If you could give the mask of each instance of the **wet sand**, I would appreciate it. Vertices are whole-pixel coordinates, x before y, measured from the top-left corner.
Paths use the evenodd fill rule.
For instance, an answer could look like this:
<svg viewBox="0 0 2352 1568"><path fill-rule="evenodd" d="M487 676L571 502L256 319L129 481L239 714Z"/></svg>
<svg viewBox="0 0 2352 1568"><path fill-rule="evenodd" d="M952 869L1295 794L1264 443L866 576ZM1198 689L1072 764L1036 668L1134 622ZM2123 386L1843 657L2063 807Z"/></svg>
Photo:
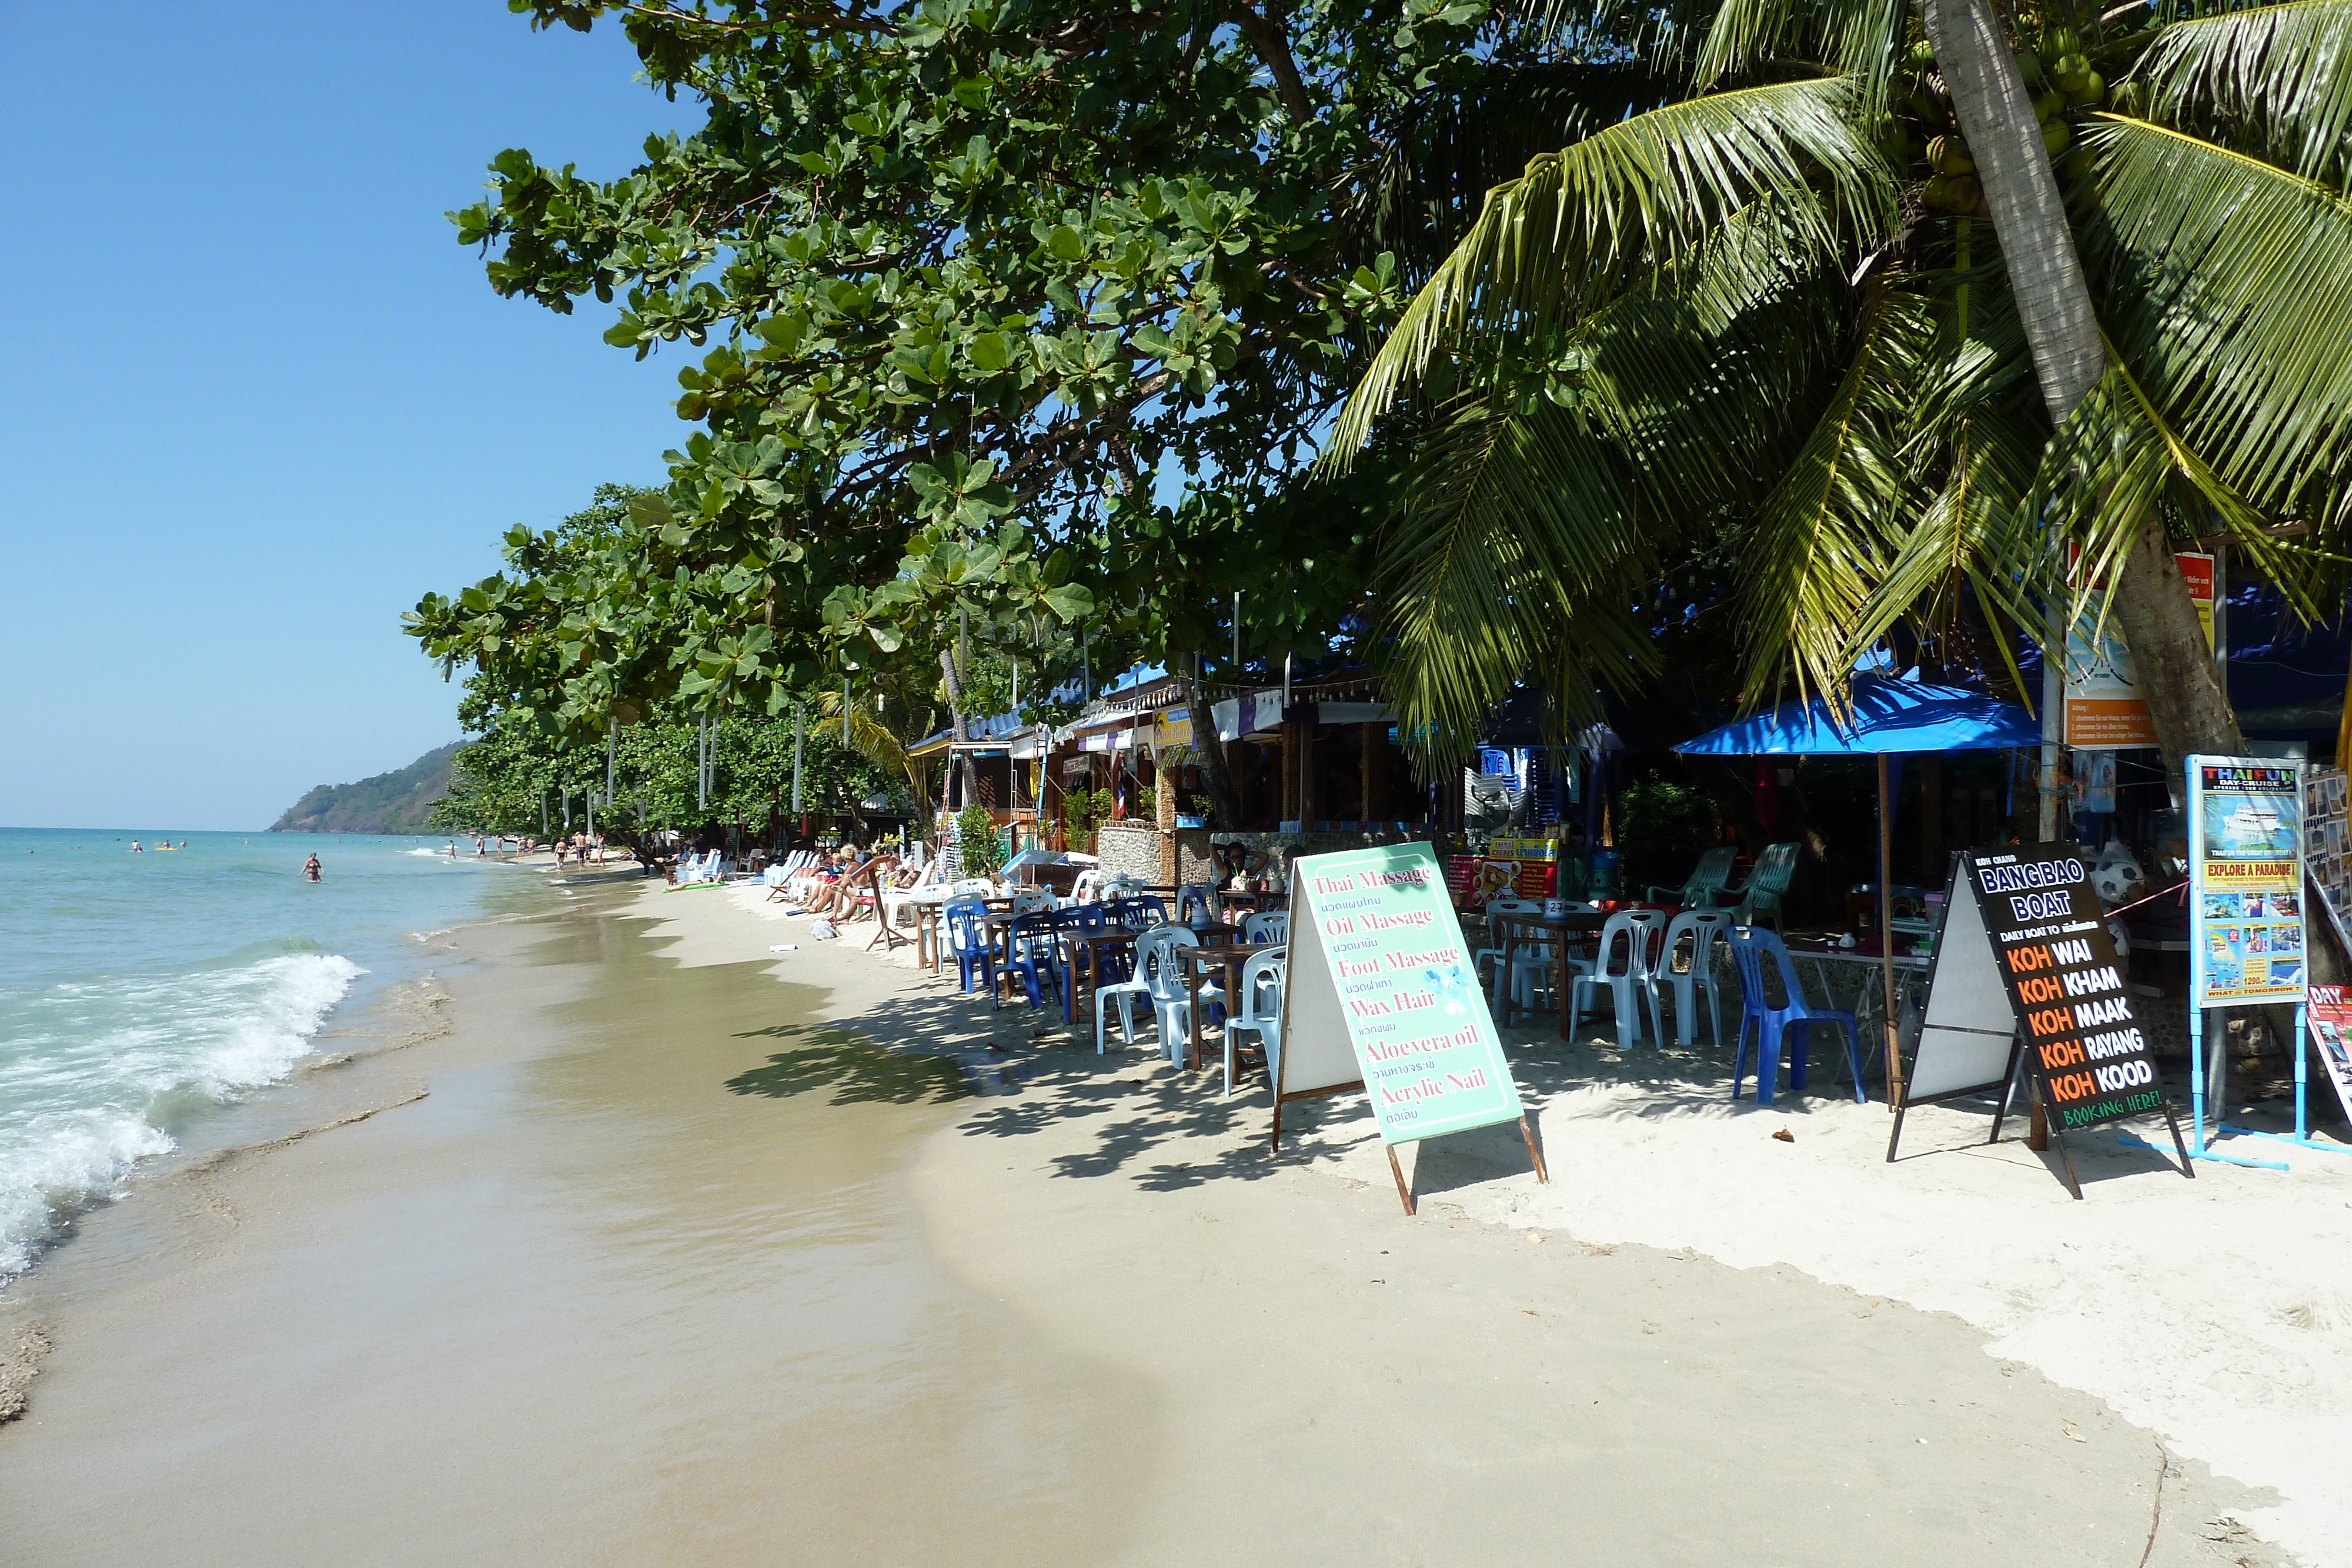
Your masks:
<svg viewBox="0 0 2352 1568"><path fill-rule="evenodd" d="M1024 1322L949 1280L927 1259L903 1176L925 1134L951 1121L961 1077L952 1063L901 1063L849 1040L822 1042L832 1060L875 1060L868 1094L840 1104L765 1093L755 1077L810 998L748 972L679 971L627 925L583 912L552 923L461 934L467 956L446 977L457 1026L445 1039L343 1069L342 1100L373 1081L397 1109L253 1156L214 1160L95 1215L6 1305L9 1322L43 1322L53 1343L24 1418L0 1431L0 1559L12 1563L903 1562L953 1542L958 1562L1033 1562L1039 1521L1074 1562L1098 1556L1117 1519L1118 1476L1150 1433L1148 1391L1045 1344Z"/></svg>
<svg viewBox="0 0 2352 1568"><path fill-rule="evenodd" d="M1945 1563L2136 1563L2162 1500L2151 1563L2278 1563L2276 1553L2209 1520L2263 1498L2179 1463L2097 1401L1990 1356L1965 1325L1772 1269L1478 1223L1441 1197L1406 1221L1390 1193L1307 1166L1358 1136L1338 1104L1309 1117L1294 1156L1265 1157L1263 1092L1226 1099L1145 1051L1097 1058L1024 1007L1002 1012L846 942L812 944L795 923L751 920L729 894L611 890L547 924L463 933L447 975L449 1034L341 1069L344 1099L425 1097L257 1155L221 1158L99 1214L0 1310L0 1331L38 1320L54 1341L26 1418L0 1431L0 1562L974 1563L1809 1563L1889 1556ZM866 1039L919 1042L928 1056L878 1051ZM601 912L619 897L656 925Z"/></svg>

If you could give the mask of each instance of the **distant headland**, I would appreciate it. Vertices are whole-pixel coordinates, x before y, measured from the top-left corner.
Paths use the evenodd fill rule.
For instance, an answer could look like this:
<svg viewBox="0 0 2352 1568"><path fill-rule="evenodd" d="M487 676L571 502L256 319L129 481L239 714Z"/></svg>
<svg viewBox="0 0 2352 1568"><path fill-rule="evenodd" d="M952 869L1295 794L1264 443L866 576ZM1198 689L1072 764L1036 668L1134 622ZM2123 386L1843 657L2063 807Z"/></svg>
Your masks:
<svg viewBox="0 0 2352 1568"><path fill-rule="evenodd" d="M427 831L429 808L449 791L453 758L463 742L453 742L428 752L404 768L352 783L315 786L283 813L268 831L297 832L394 833Z"/></svg>

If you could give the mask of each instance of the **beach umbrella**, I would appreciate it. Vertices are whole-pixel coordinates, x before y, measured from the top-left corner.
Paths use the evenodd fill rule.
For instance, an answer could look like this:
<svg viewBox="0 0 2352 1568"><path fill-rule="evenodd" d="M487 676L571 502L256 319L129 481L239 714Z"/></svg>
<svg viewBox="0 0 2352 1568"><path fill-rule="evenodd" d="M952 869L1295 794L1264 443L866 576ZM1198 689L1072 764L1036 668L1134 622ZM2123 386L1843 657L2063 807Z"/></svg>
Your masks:
<svg viewBox="0 0 2352 1568"><path fill-rule="evenodd" d="M1885 1009L1885 1040L1889 1108L1900 1102L1900 1066L1896 1035L1891 919L1892 809L1889 758L1902 755L2034 747L2042 744L2041 727L2024 708L1962 687L1859 673L1851 683L1848 711L1841 715L1822 696L1786 703L1770 711L1727 725L1673 747L1677 754L1717 756L1873 756L1877 762L1879 858L1878 892Z"/></svg>

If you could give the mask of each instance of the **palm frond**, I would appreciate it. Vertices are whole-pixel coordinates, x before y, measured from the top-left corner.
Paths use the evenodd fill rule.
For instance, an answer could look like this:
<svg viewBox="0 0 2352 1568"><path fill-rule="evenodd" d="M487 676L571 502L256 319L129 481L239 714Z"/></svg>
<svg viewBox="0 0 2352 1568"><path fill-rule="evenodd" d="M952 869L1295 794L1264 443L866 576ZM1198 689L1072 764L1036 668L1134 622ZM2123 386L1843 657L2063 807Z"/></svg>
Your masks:
<svg viewBox="0 0 2352 1568"><path fill-rule="evenodd" d="M1904 0L1722 0L1696 58L1696 85L1703 89L1750 71L1766 61L1805 61L1853 81L1864 123L1875 125L1885 114L1888 86L1906 17Z"/></svg>
<svg viewBox="0 0 2352 1568"><path fill-rule="evenodd" d="M1916 508L1919 494L1899 458L1899 437L1913 384L1933 345L1935 322L1925 301L1908 291L1876 284L1867 293L1848 369L1803 444L1760 507L1743 550L1742 618L1746 701L1762 703L1785 670L1793 672L1801 695L1808 686L1837 701L1843 694L1852 630L1899 536L1899 521Z"/></svg>
<svg viewBox="0 0 2352 1568"><path fill-rule="evenodd" d="M1695 255L1661 272L1658 287L1626 292L1579 322L1558 362L1576 371L1574 405L1598 420L1633 457L1651 508L1661 515L1690 516L1758 497L1789 433L1791 410L1811 407L1837 367L1851 302L1843 271L1806 249L1769 208L1752 207L1736 215Z"/></svg>
<svg viewBox="0 0 2352 1568"><path fill-rule="evenodd" d="M1648 539L1618 455L1571 414L1538 399L1524 409L1471 395L1451 402L1415 449L1400 505L1384 530L1376 595L1385 644L1383 674L1404 731L1442 753L1474 741L1492 706L1531 670L1551 671L1554 692L1572 704L1598 680L1613 681L1645 667L1653 651L1630 612L1633 586L1649 565Z"/></svg>
<svg viewBox="0 0 2352 1568"><path fill-rule="evenodd" d="M1558 61L1492 66L1476 73L1453 96L1433 99L1392 141L1385 156L1360 174L1350 216L1362 232L1360 248L1366 255L1392 251L1407 281L1418 284L1434 269L1475 218L1487 192L1518 176L1533 158L1571 143L1600 129L1685 95L1688 84L1680 76L1660 74L1643 59L1601 62Z"/></svg>
<svg viewBox="0 0 2352 1568"><path fill-rule="evenodd" d="M2173 532L2196 537L2209 519L2217 520L2257 570L2279 584L2297 611L2308 619L2317 614L2303 554L2268 532L2265 520L2173 426L2111 348L2109 370L2054 434L2015 516L2040 521L2011 529L2006 554L1989 575L2064 608L2063 623L2088 627L2094 638L2104 630L2105 604L2093 585L2115 580L2151 513L2162 507ZM2021 623L2039 630L2041 618L2020 613Z"/></svg>
<svg viewBox="0 0 2352 1568"><path fill-rule="evenodd" d="M1971 298L1965 328L1943 340L1915 382L1899 461L1931 497L1902 535L1852 628L1846 657L1858 659L1899 622L1908 621L1924 633L1948 629L1965 620L1960 596L1973 588L1980 605L2017 616L2025 607L2011 583L1989 578L1985 563L2006 557L2019 500L2032 480L2049 430L2014 300L1997 265L1947 276L1940 290L1956 305L1963 285Z"/></svg>
<svg viewBox="0 0 2352 1568"><path fill-rule="evenodd" d="M2131 75L2148 88L2150 116L2164 123L2189 130L2219 129L2260 146L2307 178L2342 185L2352 139L2352 0L2291 0L2174 21L2158 30Z"/></svg>
<svg viewBox="0 0 2352 1568"><path fill-rule="evenodd" d="M1521 178L1489 192L1476 223L1416 296L1373 359L1336 424L1325 461L1343 467L1408 382L1421 378L1435 355L1461 339L1514 331L1538 335L1623 290L1633 275L1689 256L1736 214L1758 203L1771 204L1805 247L1826 255L1857 232L1884 233L1895 218L1892 171L1851 123L1852 89L1840 80L1807 79L1708 95L1632 117L1528 164Z"/></svg>
<svg viewBox="0 0 2352 1568"><path fill-rule="evenodd" d="M2076 192L2076 223L2086 266L2117 350L2187 446L2205 455L2231 490L2256 506L2275 507L2323 482L2344 464L2352 432L2352 204L2324 186L2245 154L2146 121L2104 116L2084 133L2091 167Z"/></svg>
<svg viewBox="0 0 2352 1568"><path fill-rule="evenodd" d="M873 716L862 704L852 703L847 709L847 737L850 747L879 767L895 771L907 778L913 799L919 802L929 799L929 759L909 757L905 740ZM817 692L814 701L821 722L842 723L843 701L841 693L827 690Z"/></svg>

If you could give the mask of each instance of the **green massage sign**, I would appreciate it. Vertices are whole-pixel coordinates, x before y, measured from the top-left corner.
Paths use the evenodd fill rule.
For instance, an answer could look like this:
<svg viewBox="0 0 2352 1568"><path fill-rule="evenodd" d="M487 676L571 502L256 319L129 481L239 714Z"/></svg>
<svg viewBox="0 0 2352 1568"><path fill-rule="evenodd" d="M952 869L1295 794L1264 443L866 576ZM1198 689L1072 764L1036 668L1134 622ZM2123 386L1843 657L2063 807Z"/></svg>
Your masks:
<svg viewBox="0 0 2352 1568"><path fill-rule="evenodd" d="M1522 1104L1434 854L1427 843L1406 843L1298 859L1291 870L1291 930L1276 1104L1360 1085L1368 1092L1384 1142L1392 1145L1517 1120L1524 1122ZM1412 1199L1400 1171L1400 1192L1411 1210Z"/></svg>

